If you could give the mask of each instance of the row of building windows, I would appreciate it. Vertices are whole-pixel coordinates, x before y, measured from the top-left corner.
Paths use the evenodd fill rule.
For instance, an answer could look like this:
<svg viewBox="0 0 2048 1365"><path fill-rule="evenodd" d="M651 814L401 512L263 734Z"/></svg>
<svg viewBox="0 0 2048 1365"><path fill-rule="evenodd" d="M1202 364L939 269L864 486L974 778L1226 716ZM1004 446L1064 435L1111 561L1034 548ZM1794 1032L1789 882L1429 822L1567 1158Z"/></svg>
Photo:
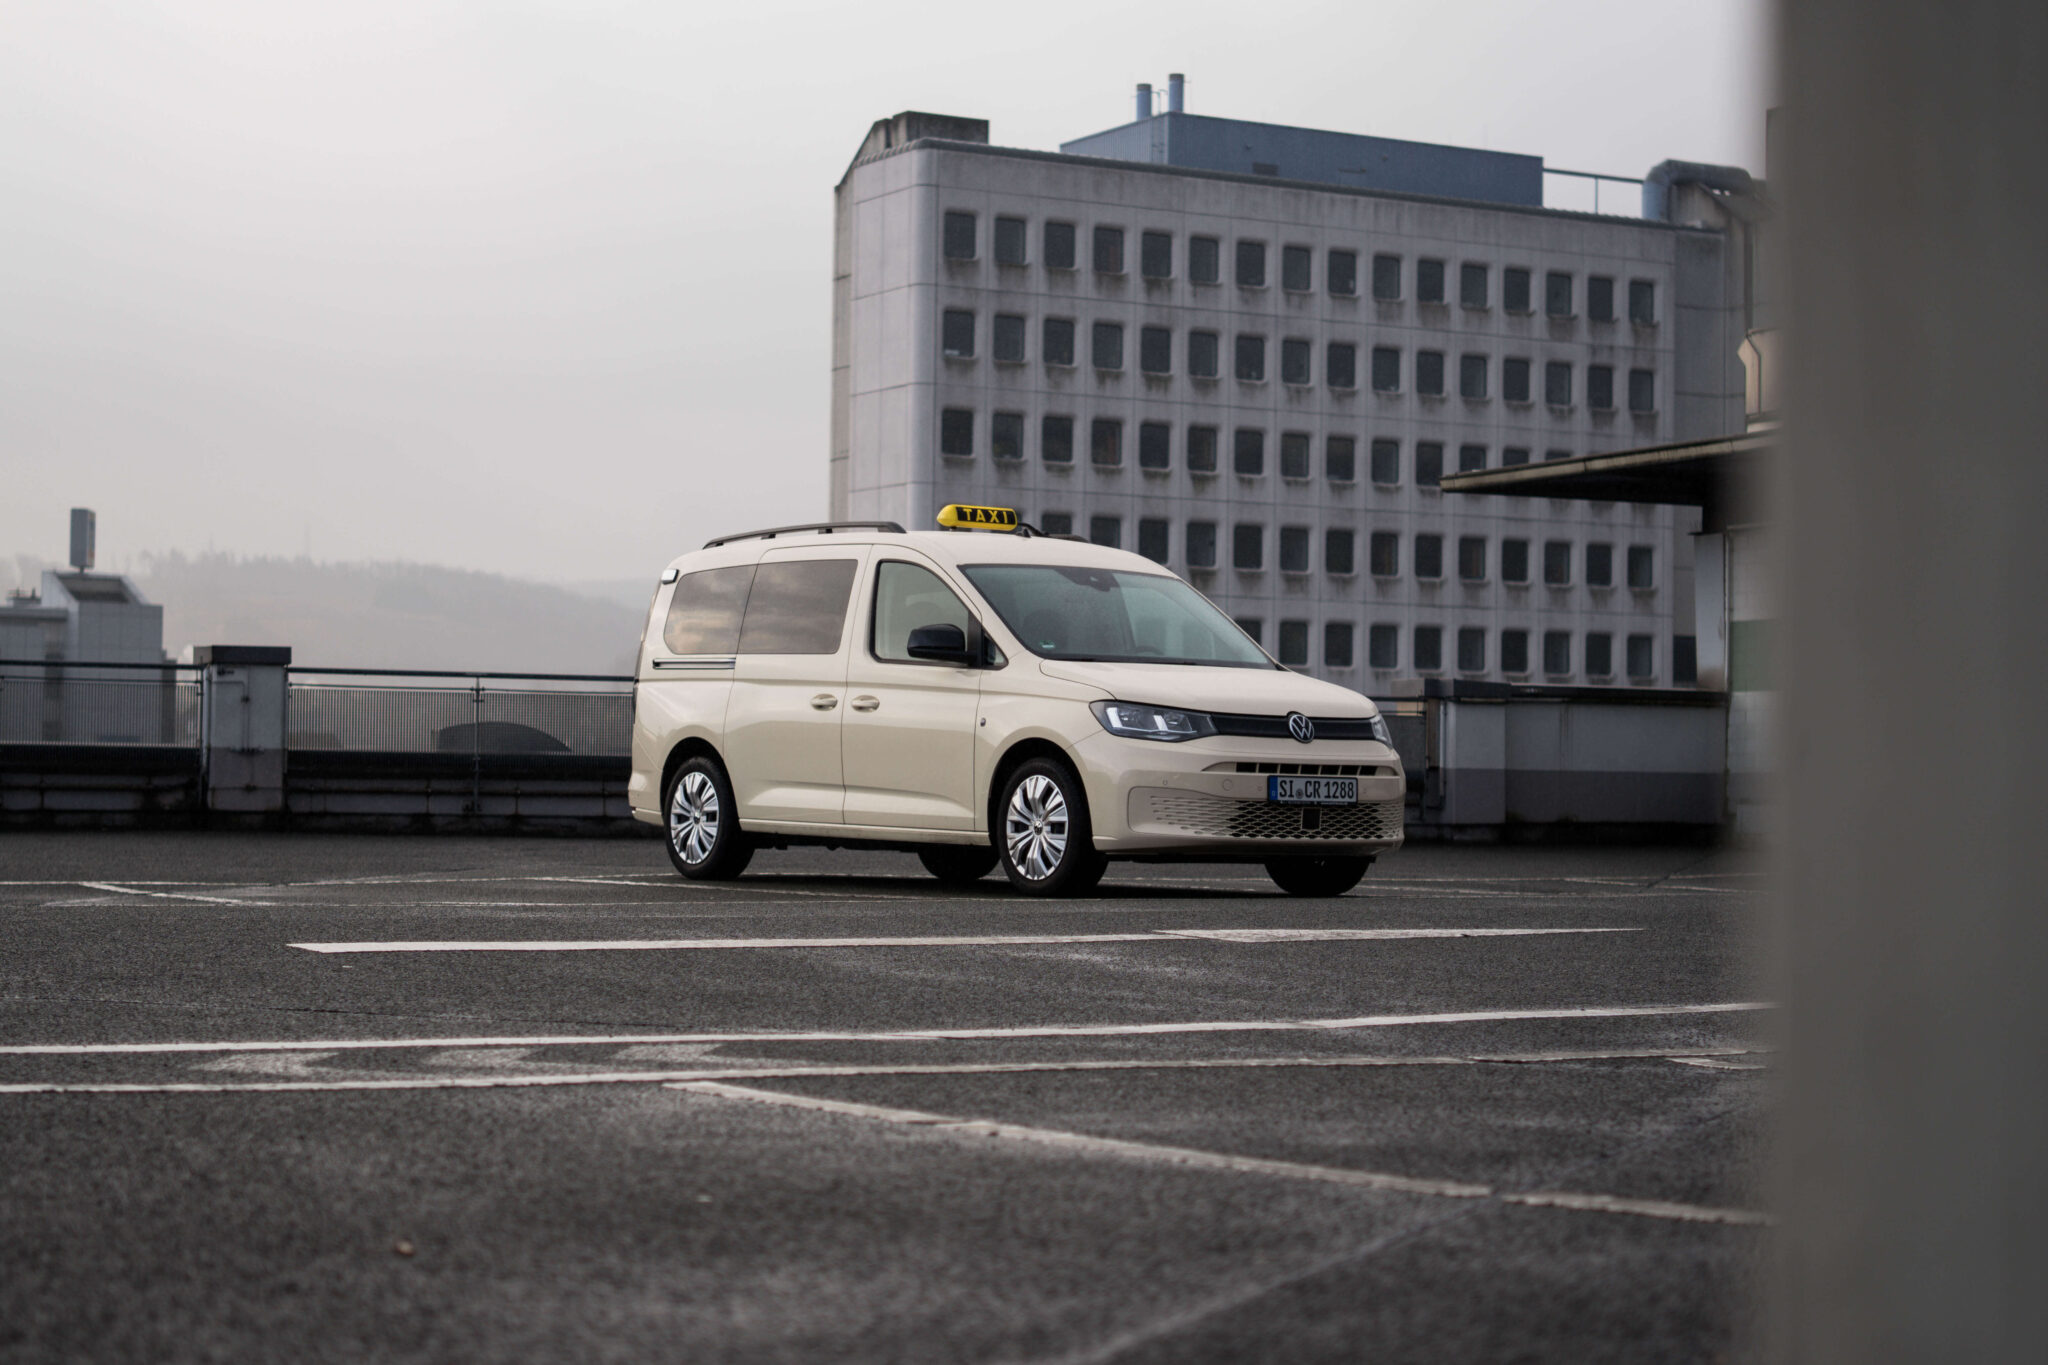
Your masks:
<svg viewBox="0 0 2048 1365"><path fill-rule="evenodd" d="M1647 592L1656 588L1654 546L1549 539L1541 542L1541 581L1548 587L1616 587L1617 548L1627 588ZM1182 531L1182 560L1191 571L1219 568L1219 522L1190 519ZM1241 521L1230 528L1230 568L1256 573L1267 568L1267 525ZM1304 575L1312 572L1313 527L1283 524L1277 531L1278 568L1283 574ZM1420 581L1442 581L1446 576L1446 535L1421 531L1410 536L1410 573ZM1494 548L1486 535L1460 535L1455 542L1457 580L1474 585L1489 582ZM1327 528L1322 533L1322 570L1333 577L1356 575L1358 534L1347 528ZM1402 572L1401 532L1373 530L1366 538L1366 569L1373 578L1399 578ZM1505 536L1498 544L1498 573L1503 584L1526 585L1532 581L1532 540ZM1171 522L1162 518L1140 518L1136 527L1136 552L1161 564L1171 561ZM1085 528L1087 540L1113 548L1124 548L1124 517L1112 514L1091 515ZM1043 512L1039 528L1050 534L1076 534L1072 513Z"/></svg>
<svg viewBox="0 0 2048 1365"><path fill-rule="evenodd" d="M967 262L980 260L979 216L969 211L947 210L943 217L942 252L948 261ZM1186 239L1185 277L1193 284L1222 284L1223 239L1198 233ZM1072 221L1048 220L1041 224L1041 261L1048 270L1078 269L1078 228ZM1147 229L1139 233L1138 268L1143 279L1176 279L1175 234ZM1240 288L1269 287L1269 244L1262 239L1240 238L1234 241L1232 281ZM1126 229L1099 224L1092 229L1091 264L1098 275L1127 274ZM1029 266L1027 219L998 215L994 221L994 259L999 266ZM1570 271L1547 271L1543 273L1543 312L1554 319L1576 318L1580 295L1578 277ZM1469 310L1492 309L1494 267L1487 262L1458 262L1458 303ZM1418 303L1448 306L1449 261L1421 256L1413 261L1413 296ZM1381 253L1370 257L1371 296L1378 301L1403 301L1408 262L1399 254ZM1278 281L1285 292L1314 293L1315 250L1305 245L1282 245ZM1359 252L1333 247L1324 253L1324 286L1333 297L1359 296ZM1500 308L1510 314L1534 314L1534 270L1510 265L1500 269ZM1617 322L1618 279L1610 274L1587 274L1583 299L1587 317L1594 322ZM1656 282L1640 278L1627 280L1627 319L1638 326L1656 325Z"/></svg>
<svg viewBox="0 0 2048 1365"><path fill-rule="evenodd" d="M1126 421L1118 418L1092 418L1087 431L1090 464L1101 469L1121 469L1126 460ZM1070 466L1075 462L1077 418L1050 413L1039 420L1040 457L1048 466ZM1136 467L1151 474L1172 471L1173 430L1170 422L1137 422ZM1190 423L1183 430L1183 457L1189 473L1206 476L1218 475L1222 427ZM1258 478L1267 474L1268 432L1261 428L1239 427L1231 429L1230 468L1239 477ZM940 453L951 459L971 459L976 453L976 410L945 407L940 414ZM989 448L996 461L1023 461L1027 421L1024 413L998 411L989 415ZM1299 482L1313 479L1313 437L1305 431L1282 431L1278 443L1278 471L1282 479ZM1329 434L1323 440L1323 476L1334 484L1353 484L1358 478L1358 441L1350 435ZM1397 487L1403 482L1402 442L1390 437L1370 441L1367 473L1376 486ZM1413 442L1412 475L1417 487L1437 488L1446 469L1446 443L1426 440ZM1491 448L1483 443L1461 443L1455 448L1457 473L1490 469ZM1533 452L1526 446L1501 447L1501 467L1529 464ZM1570 458L1573 452L1563 449L1545 450L1545 461Z"/></svg>
<svg viewBox="0 0 2048 1365"><path fill-rule="evenodd" d="M948 309L941 312L941 353L949 360L966 361L978 356L977 317L972 310ZM1125 324L1098 320L1091 325L1089 359L1096 370L1118 373L1127 367ZM1140 326L1136 362L1141 373L1164 376L1174 374L1173 331L1165 326ZM1184 362L1190 378L1220 379L1221 333L1197 328L1186 333ZM1021 314L996 314L993 319L991 355L998 364L1025 364L1027 321ZM1233 376L1241 382L1264 382L1268 376L1269 337L1241 332L1233 337ZM1077 322L1070 318L1043 318L1040 353L1047 366L1076 366ZM1282 338L1279 348L1279 378L1284 385L1313 386L1314 342L1304 338ZM1324 383L1333 390L1356 390L1359 386L1358 345L1332 341L1324 346ZM1456 357L1458 395L1478 401L1491 398L1492 356L1469 351ZM1445 397L1450 358L1442 350L1416 349L1413 359L1413 388L1421 395ZM1399 347L1376 346L1370 349L1370 386L1376 393L1402 392L1403 352ZM1509 356L1501 361L1501 398L1509 403L1531 403L1534 360ZM1593 363L1585 367L1585 403L1595 411L1616 409L1616 366ZM1543 364L1544 400L1551 407L1570 408L1575 398L1574 364L1567 361L1548 361ZM1627 370L1627 399L1630 412L1645 414L1655 411L1655 372L1645 367Z"/></svg>
<svg viewBox="0 0 2048 1365"><path fill-rule="evenodd" d="M1567 630L1542 630L1512 627L1497 631L1497 671L1511 677L1532 675L1531 643L1540 645L1541 674L1556 681L1574 677L1574 633ZM1445 671L1445 626L1426 624L1410 627L1409 672L1425 674ZM1600 680L1615 677L1615 635L1591 630L1578 637L1578 663L1585 678ZM1311 622L1285 619L1278 621L1273 648L1278 662L1291 667L1310 667ZM1483 627L1457 627L1454 634L1455 670L1465 675L1489 672L1489 631ZM1388 623L1370 625L1367 635L1366 664L1375 671L1392 672L1401 669L1401 627ZM1353 622L1326 621L1322 631L1322 667L1346 670L1356 665L1356 632ZM1630 682L1651 682L1656 677L1654 636L1642 632L1624 635L1621 663ZM1674 643L1674 681L1691 684L1688 665L1692 639L1682 637ZM1245 616L1236 623L1263 646L1264 620Z"/></svg>

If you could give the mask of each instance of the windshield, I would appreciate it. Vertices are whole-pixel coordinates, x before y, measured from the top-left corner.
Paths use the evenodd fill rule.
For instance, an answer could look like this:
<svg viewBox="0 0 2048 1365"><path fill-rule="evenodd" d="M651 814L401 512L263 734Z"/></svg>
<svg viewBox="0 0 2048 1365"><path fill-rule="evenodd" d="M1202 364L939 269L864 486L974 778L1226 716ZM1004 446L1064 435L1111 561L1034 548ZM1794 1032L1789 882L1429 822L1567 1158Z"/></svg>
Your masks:
<svg viewBox="0 0 2048 1365"><path fill-rule="evenodd" d="M964 567L963 572L1024 646L1041 657L1054 659L1274 668L1274 664L1228 617L1188 584L1172 576L1064 566L990 564Z"/></svg>

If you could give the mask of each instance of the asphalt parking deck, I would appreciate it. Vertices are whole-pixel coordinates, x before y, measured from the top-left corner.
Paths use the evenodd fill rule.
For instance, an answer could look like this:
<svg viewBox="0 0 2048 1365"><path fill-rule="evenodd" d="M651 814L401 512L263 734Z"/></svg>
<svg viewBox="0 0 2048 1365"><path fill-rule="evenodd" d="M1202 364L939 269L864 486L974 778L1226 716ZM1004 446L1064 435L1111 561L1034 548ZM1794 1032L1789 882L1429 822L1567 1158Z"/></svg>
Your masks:
<svg viewBox="0 0 2048 1365"><path fill-rule="evenodd" d="M1751 1307L1771 1236L1760 1187L1772 1015L1750 968L1762 902L1756 869L1737 855L1696 849L1408 849L1337 900L1285 898L1256 869L1119 867L1089 900L1028 902L993 877L966 894L939 887L907 856L763 854L737 884L684 884L652 842L75 833L0 838L0 1359L1167 1361L1737 1360L1753 1350Z"/></svg>

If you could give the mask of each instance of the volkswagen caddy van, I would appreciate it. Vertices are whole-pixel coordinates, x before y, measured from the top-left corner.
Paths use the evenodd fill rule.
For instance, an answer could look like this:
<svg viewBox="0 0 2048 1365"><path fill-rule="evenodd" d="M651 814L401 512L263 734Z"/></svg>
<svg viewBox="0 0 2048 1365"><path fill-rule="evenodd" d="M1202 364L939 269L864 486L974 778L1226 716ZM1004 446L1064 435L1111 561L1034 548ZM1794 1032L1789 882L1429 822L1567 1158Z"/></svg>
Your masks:
<svg viewBox="0 0 2048 1365"><path fill-rule="evenodd" d="M671 861L687 879L738 877L756 849L797 845L911 849L942 882L970 883L1001 867L1013 886L1028 895L1077 895L1096 885L1109 859L1261 863L1281 889L1297 895L1340 895L1403 838L1404 774L1383 720L1366 696L1283 669L1196 588L1140 555L1036 532L1008 509L947 507L939 531L908 533L894 523L832 523L724 536L670 564L652 603L638 659L630 800L635 819L665 826Z"/></svg>

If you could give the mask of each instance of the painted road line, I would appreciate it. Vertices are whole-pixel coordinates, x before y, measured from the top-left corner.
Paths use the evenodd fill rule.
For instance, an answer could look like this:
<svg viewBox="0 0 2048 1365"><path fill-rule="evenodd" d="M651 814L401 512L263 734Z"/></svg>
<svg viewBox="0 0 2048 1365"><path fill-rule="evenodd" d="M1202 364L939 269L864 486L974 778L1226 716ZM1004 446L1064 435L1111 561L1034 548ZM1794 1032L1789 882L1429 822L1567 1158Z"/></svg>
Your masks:
<svg viewBox="0 0 2048 1365"><path fill-rule="evenodd" d="M471 1066L502 1074L469 1077L364 1075L335 1077L318 1074L333 1052L236 1054L203 1064L199 1069L281 1079L244 1082L27 1082L0 1084L0 1094L104 1094L426 1090L445 1088L529 1088L568 1085L672 1084L706 1080L783 1080L821 1078L932 1077L1073 1072L1174 1071L1456 1067L1491 1064L1615 1060L1679 1060L1691 1056L1740 1056L1751 1050L1735 1047L1680 1050L1652 1049L1518 1055L1408 1056L1379 1054L1207 1059L1103 1059L1002 1063L760 1065L740 1062L681 1070L574 1071L567 1064L535 1062L523 1056L527 1049L442 1050L428 1058L425 1064L443 1068ZM547 1071L514 1071L520 1066L547 1066Z"/></svg>
<svg viewBox="0 0 2048 1365"><path fill-rule="evenodd" d="M664 951L1021 946L1133 943L1190 940L1256 944L1287 942L1390 941L1596 934L1641 932L1633 928L1249 929L1151 930L1107 933L873 937L574 940L490 940L297 942L286 946L320 954L499 952Z"/></svg>
<svg viewBox="0 0 2048 1365"><path fill-rule="evenodd" d="M1776 1008L1770 1001L1721 1003L1365 1016L1348 1019L1309 1019L1102 1025L1061 1025L923 1030L878 1030L746 1031L572 1035L450 1036L395 1039L351 1039L0 1045L0 1055L137 1055L265 1051L406 1049L410 1048L590 1046L677 1043L878 1042L1136 1036L1188 1033L1271 1032L1355 1029L1455 1023L1582 1019L1671 1017L1761 1011Z"/></svg>
<svg viewBox="0 0 2048 1365"><path fill-rule="evenodd" d="M1719 1208L1562 1191L1504 1192L1483 1184L1416 1178L1389 1173L1238 1156L1179 1147L1094 1136L983 1119L959 1118L738 1086L722 1081L702 1081L671 1085L674 1090L714 1097L822 1112L880 1122L915 1126L959 1136L996 1138L1058 1148L1093 1156L1117 1157L1166 1164L1452 1198L1493 1199L1516 1204L1689 1221L1761 1226L1771 1224L1769 1215L1750 1210Z"/></svg>
<svg viewBox="0 0 2048 1365"><path fill-rule="evenodd" d="M116 893L124 895L239 906L266 906L266 902L182 892L174 892L144 889L139 887L109 882L76 882L71 884L86 888Z"/></svg>
<svg viewBox="0 0 2048 1365"><path fill-rule="evenodd" d="M1668 1060L1686 1065L1716 1070L1755 1071L1766 1069L1759 1063L1723 1061L1711 1056L1673 1055Z"/></svg>

